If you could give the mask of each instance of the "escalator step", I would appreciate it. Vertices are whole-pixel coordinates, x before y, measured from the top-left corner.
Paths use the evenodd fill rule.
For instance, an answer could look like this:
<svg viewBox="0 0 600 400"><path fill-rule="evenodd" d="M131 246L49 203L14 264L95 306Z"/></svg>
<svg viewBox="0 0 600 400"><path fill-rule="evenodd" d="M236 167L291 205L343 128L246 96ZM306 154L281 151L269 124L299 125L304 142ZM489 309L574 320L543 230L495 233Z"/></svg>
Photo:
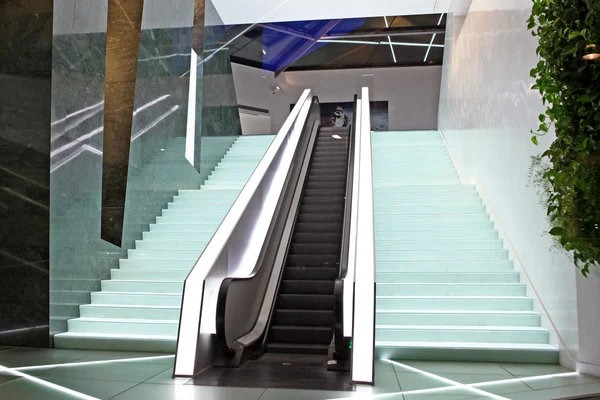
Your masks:
<svg viewBox="0 0 600 400"><path fill-rule="evenodd" d="M310 177L316 176L327 175L325 176L334 175L342 175L346 176L347 170L345 167L332 169L333 168L322 168L318 167L316 168L310 168L308 173Z"/></svg>
<svg viewBox="0 0 600 400"><path fill-rule="evenodd" d="M333 326L334 318L334 314L332 310L305 310L283 309L276 309L273 322L274 325L292 325L315 326Z"/></svg>
<svg viewBox="0 0 600 400"><path fill-rule="evenodd" d="M316 327L294 326L283 326L273 325L270 331L270 337L272 341L279 343L287 343L328 344L332 341L333 335L333 331L332 327Z"/></svg>
<svg viewBox="0 0 600 400"><path fill-rule="evenodd" d="M292 243L320 243L335 242L339 243L341 240L341 233L335 232L337 233L295 233L292 240Z"/></svg>
<svg viewBox="0 0 600 400"><path fill-rule="evenodd" d="M321 266L327 263L334 265L334 264L339 263L339 254L323 255L314 255L297 254L293 255L289 255L287 259L290 265L302 265L317 266Z"/></svg>
<svg viewBox="0 0 600 400"><path fill-rule="evenodd" d="M325 150L318 149L313 153L313 157L315 158L320 157L339 157L346 158L347 156L347 152L342 149L337 150L329 149L323 149Z"/></svg>
<svg viewBox="0 0 600 400"><path fill-rule="evenodd" d="M333 295L335 281L315 280L284 280L282 283L281 294L318 294Z"/></svg>
<svg viewBox="0 0 600 400"><path fill-rule="evenodd" d="M313 222L301 223L300 222L295 225L295 232L300 233L336 233L341 231L341 223L326 223L322 222L316 223Z"/></svg>
<svg viewBox="0 0 600 400"><path fill-rule="evenodd" d="M325 163L341 163L346 164L347 162L347 157L338 156L320 155L319 156L315 156L312 161L313 161L320 164Z"/></svg>
<svg viewBox="0 0 600 400"><path fill-rule="evenodd" d="M305 344L283 343L268 343L266 347L268 352L273 353L301 354L313 355L324 354L328 354L329 344Z"/></svg>
<svg viewBox="0 0 600 400"><path fill-rule="evenodd" d="M292 243L290 247L290 254L295 255L324 255L339 254L341 245L338 243Z"/></svg>
<svg viewBox="0 0 600 400"><path fill-rule="evenodd" d="M335 266L299 266L291 265L285 267L284 270L283 279L288 280L335 280L338 276L338 268Z"/></svg>
<svg viewBox="0 0 600 400"><path fill-rule="evenodd" d="M340 204L341 205L302 205L300 212L302 214L322 214L326 213L337 214L343 214L344 210L344 206Z"/></svg>
<svg viewBox="0 0 600 400"><path fill-rule="evenodd" d="M315 310L333 310L334 297L333 295L295 294L279 294L277 302L277 309L292 309Z"/></svg>
<svg viewBox="0 0 600 400"><path fill-rule="evenodd" d="M307 188L304 192L304 196L309 197L321 197L319 196L328 197L344 197L345 195L345 190L341 188L339 189L328 190L318 189L309 189Z"/></svg>
<svg viewBox="0 0 600 400"><path fill-rule="evenodd" d="M344 174L329 174L327 175L323 174L321 175L309 175L307 182L341 182L345 183L346 181L346 177L348 177Z"/></svg>
<svg viewBox="0 0 600 400"><path fill-rule="evenodd" d="M324 196L320 197L314 196L309 197L304 197L301 204L304 205L340 205L344 206L345 199L340 196L336 196L326 197Z"/></svg>
<svg viewBox="0 0 600 400"><path fill-rule="evenodd" d="M302 213L298 215L297 222L300 223L341 223L343 218L343 214L304 214Z"/></svg>
<svg viewBox="0 0 600 400"><path fill-rule="evenodd" d="M306 188L309 189L319 189L321 190L326 189L345 189L345 185L346 183L347 182L344 181L340 182L309 182L306 184Z"/></svg>

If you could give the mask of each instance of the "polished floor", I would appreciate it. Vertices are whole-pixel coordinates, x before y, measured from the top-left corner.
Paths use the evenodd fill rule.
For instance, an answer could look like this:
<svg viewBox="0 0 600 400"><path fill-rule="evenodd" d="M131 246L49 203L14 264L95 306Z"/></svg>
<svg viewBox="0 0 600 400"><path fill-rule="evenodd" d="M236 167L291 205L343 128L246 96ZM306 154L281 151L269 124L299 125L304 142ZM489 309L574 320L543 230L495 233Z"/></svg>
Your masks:
<svg viewBox="0 0 600 400"><path fill-rule="evenodd" d="M600 379L575 373L557 365L438 362L422 362L416 361L396 362L378 361L376 365L376 387L358 386L355 392L348 392L263 388L216 387L192 385L189 379L171 379L173 356L163 354L54 349L0 348L0 400L53 400L76 399L155 400L184 399L220 400L318 400L347 398L409 400L509 399L518 400L538 400L572 398L600 393Z"/></svg>

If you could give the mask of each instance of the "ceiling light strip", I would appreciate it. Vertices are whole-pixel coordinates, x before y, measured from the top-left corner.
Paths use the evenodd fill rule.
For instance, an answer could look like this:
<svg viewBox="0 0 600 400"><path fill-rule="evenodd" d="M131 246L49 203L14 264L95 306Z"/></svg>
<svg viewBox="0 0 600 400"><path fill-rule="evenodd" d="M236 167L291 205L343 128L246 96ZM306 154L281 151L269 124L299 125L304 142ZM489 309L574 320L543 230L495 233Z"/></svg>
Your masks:
<svg viewBox="0 0 600 400"><path fill-rule="evenodd" d="M431 49L432 46L433 48L433 43L435 39L437 34L433 34L432 37L432 38L425 56L424 61L425 62L427 62L427 59ZM443 12L440 16L440 17L437 24L439 26L443 20L444 14Z"/></svg>
<svg viewBox="0 0 600 400"><path fill-rule="evenodd" d="M390 49L393 59L394 63L397 63L397 60L395 54L390 36L387 36ZM384 16L385 26L386 24L386 29L389 28L389 24L386 16Z"/></svg>

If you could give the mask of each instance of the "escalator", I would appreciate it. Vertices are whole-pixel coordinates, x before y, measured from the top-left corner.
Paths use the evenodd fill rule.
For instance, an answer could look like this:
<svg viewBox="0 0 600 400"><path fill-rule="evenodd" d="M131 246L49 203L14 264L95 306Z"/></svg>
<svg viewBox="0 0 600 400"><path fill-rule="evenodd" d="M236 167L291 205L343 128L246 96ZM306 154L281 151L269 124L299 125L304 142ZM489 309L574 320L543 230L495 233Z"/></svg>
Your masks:
<svg viewBox="0 0 600 400"><path fill-rule="evenodd" d="M334 287L339 271L347 173L349 128L321 128L319 132L310 164L291 243L275 307L273 319L266 347L266 352L312 354L320 354L327 355L333 337L334 315Z"/></svg>
<svg viewBox="0 0 600 400"><path fill-rule="evenodd" d="M247 277L228 277L223 280L218 293L214 358L210 365L194 376L193 384L219 386L268 387L333 390L353 390L348 371L349 347L343 331L343 282L347 268L352 183L353 133L355 119L350 126L339 128L320 127L320 108L315 96L305 124L281 195L254 271Z"/></svg>

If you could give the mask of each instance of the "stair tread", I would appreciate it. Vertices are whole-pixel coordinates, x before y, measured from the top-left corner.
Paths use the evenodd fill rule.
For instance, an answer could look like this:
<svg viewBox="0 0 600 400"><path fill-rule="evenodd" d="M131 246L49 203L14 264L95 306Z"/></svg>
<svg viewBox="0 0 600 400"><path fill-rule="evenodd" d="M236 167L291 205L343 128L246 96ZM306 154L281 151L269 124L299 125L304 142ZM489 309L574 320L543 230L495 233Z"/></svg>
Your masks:
<svg viewBox="0 0 600 400"><path fill-rule="evenodd" d="M558 348L548 344L526 343L497 343L475 342L415 342L393 341L389 341L375 340L375 347L387 346L408 347L444 348L461 349L481 349L485 350L496 349L531 349L558 351Z"/></svg>
<svg viewBox="0 0 600 400"><path fill-rule="evenodd" d="M80 317L71 319L83 322L90 322L123 323L132 323L155 324L177 324L180 322L177 320L171 320L149 319L120 318L100 317Z"/></svg>
<svg viewBox="0 0 600 400"><path fill-rule="evenodd" d="M465 325L385 325L377 324L375 329L395 329L418 330L463 330L486 331L490 330L493 331L501 331L505 330L514 331L532 331L545 332L548 330L540 327L522 326L497 326Z"/></svg>

